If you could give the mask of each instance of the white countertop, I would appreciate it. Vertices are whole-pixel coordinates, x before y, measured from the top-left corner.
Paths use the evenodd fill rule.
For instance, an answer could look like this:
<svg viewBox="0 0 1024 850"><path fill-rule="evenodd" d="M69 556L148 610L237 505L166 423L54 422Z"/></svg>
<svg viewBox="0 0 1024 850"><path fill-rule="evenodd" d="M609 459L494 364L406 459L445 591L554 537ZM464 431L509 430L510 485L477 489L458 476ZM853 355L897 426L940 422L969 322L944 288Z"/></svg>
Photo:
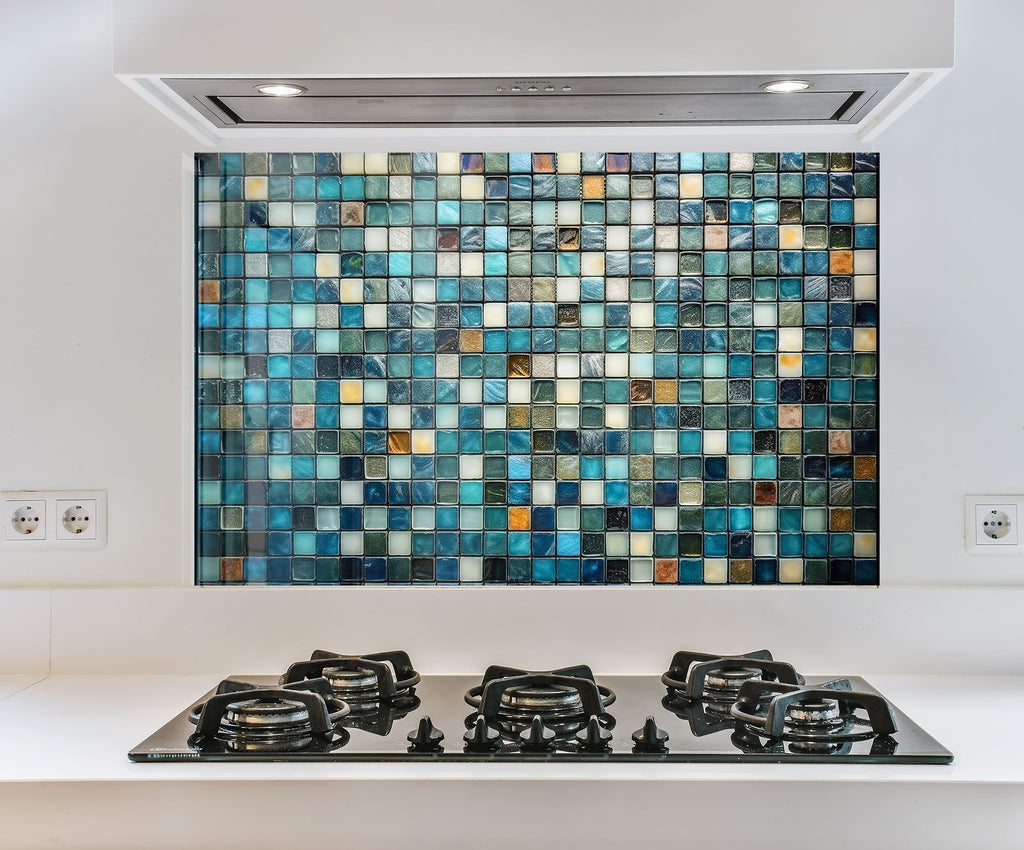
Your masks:
<svg viewBox="0 0 1024 850"><path fill-rule="evenodd" d="M32 677L0 677L0 694L21 688L0 703L0 847L171 848L191 845L247 848L296 846L295 841L344 834L333 846L389 850L415 842L416 850L476 846L484 833L487 848L521 848L525 829L538 847L679 849L682 835L704 850L729 850L754 843L761 850L807 846L798 836L828 833L830 848L900 848L1017 850L1024 845L1024 736L1014 735L1024 704L1024 677L979 677L868 675L864 677L954 753L952 765L512 763L131 763L125 753L215 684L219 675L59 675L32 682ZM958 725L958 714L974 719L970 725ZM536 837L539 822L545 823L543 839Z"/></svg>
<svg viewBox="0 0 1024 850"><path fill-rule="evenodd" d="M0 677L0 695L10 679L11 696L0 704L0 782L64 781L329 780L483 779L498 780L648 780L699 781L718 780L870 782L987 783L1024 783L1024 736L1011 737L1002 733L1001 718L1019 718L1024 706L1024 677L965 677L868 675L864 677L955 754L953 765L718 764L542 763L391 763L331 762L235 763L229 762L129 763L126 752L224 678L208 674L171 676L95 675L54 675L33 684L30 677ZM971 726L957 723L958 716L976 718ZM59 736L44 735L46 729L62 728Z"/></svg>
<svg viewBox="0 0 1024 850"><path fill-rule="evenodd" d="M37 674L16 674L0 675L0 701L5 700L34 684L41 681L46 678L46 673L39 673Z"/></svg>

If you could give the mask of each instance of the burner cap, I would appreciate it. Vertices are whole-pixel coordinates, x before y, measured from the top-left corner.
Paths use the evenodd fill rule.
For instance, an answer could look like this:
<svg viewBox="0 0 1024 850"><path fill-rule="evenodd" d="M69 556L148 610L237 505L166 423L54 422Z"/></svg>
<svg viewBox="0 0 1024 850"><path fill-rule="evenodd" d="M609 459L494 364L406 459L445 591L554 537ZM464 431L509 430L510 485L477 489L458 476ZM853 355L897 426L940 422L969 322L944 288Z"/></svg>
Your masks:
<svg viewBox="0 0 1024 850"><path fill-rule="evenodd" d="M309 712L301 702L285 699L263 699L246 700L228 704L223 718L231 724L240 728L258 730L284 729L299 724L309 725Z"/></svg>
<svg viewBox="0 0 1024 850"><path fill-rule="evenodd" d="M793 731L817 733L825 735L843 730L846 724L842 717L838 701L830 699L814 699L795 702L786 708L786 727Z"/></svg>
<svg viewBox="0 0 1024 850"><path fill-rule="evenodd" d="M361 667L354 668L328 667L323 670L323 675L329 682L334 692L340 696L354 696L362 692L369 696L379 693L379 679L376 673L369 669Z"/></svg>
<svg viewBox="0 0 1024 850"><path fill-rule="evenodd" d="M225 743L229 749L250 751L267 750L296 750L308 746L312 740L312 731L308 708L300 702L286 699L260 698L231 703L226 707L215 736Z"/></svg>
<svg viewBox="0 0 1024 850"><path fill-rule="evenodd" d="M743 667L723 667L706 673L704 693L718 696L723 692L730 693L737 692L744 682L761 678L761 670Z"/></svg>
<svg viewBox="0 0 1024 850"><path fill-rule="evenodd" d="M524 685L511 688L503 692L500 700L502 707L517 714L522 713L531 715L538 714L547 720L565 715L578 715L582 710L582 702L578 688L564 685Z"/></svg>

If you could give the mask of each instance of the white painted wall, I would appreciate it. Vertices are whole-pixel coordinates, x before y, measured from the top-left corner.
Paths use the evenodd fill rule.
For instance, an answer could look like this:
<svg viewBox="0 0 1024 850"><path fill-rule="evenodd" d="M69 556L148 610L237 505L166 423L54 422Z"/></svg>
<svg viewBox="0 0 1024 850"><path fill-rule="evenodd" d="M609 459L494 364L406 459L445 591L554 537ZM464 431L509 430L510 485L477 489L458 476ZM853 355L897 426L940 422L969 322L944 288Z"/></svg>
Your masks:
<svg viewBox="0 0 1024 850"><path fill-rule="evenodd" d="M111 76L110 8L105 0L0 0L0 157L5 195L0 211L0 488L101 488L109 491L109 545L100 552L11 553L0 548L0 585L177 585L185 581L181 518L188 499L182 472L191 463L183 441L182 399L191 376L183 370L188 333L182 322L182 158L195 143ZM1012 106L1024 83L1017 37L1024 29L1024 6L1010 0L963 0L957 4L957 69L879 139L882 155L882 579L884 585L1024 584L1024 560L967 558L961 545L963 494L1024 491L1024 398L1019 361L1024 295L1017 254L1024 207L1015 175L1024 140L1024 117ZM509 138L496 134L477 138L432 136L435 148L506 147ZM715 137L665 134L658 141L665 149L710 149ZM535 140L546 148L595 147L589 137ZM621 132L600 137L616 148L637 147ZM732 145L754 149L769 139L750 137ZM358 144L395 148L387 139L363 139ZM518 134L516 148L529 149L530 137Z"/></svg>

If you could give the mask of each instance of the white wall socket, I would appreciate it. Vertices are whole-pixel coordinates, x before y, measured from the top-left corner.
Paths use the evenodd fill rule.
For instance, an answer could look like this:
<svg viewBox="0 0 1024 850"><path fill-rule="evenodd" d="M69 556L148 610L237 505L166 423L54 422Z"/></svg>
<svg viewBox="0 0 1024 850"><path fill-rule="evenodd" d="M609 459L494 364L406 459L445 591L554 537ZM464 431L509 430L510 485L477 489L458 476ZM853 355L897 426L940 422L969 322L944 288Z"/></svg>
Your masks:
<svg viewBox="0 0 1024 850"><path fill-rule="evenodd" d="M968 554L1003 556L1024 554L1024 537L1019 526L1024 520L1024 496L1016 495L965 496L965 543Z"/></svg>
<svg viewBox="0 0 1024 850"><path fill-rule="evenodd" d="M4 537L8 539L26 541L41 541L46 539L46 505L44 500L25 498L16 500L5 499L4 506L5 532Z"/></svg>
<svg viewBox="0 0 1024 850"><path fill-rule="evenodd" d="M3 533L0 537L0 546L27 550L103 548L106 544L107 524L107 491L93 490L89 491L0 491L0 508L3 520Z"/></svg>

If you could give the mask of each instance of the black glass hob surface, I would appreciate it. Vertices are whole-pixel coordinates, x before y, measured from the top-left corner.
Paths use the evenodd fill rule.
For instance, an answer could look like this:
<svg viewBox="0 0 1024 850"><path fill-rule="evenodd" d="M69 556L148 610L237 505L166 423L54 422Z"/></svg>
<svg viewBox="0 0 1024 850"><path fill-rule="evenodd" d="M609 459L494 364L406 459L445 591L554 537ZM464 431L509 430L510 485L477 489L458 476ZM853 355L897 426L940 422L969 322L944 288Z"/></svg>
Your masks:
<svg viewBox="0 0 1024 850"><path fill-rule="evenodd" d="M359 694L365 667L350 664L339 687L336 669L310 662L285 676L236 676L210 691L129 752L132 761L504 761L555 762L590 761L643 762L950 763L954 755L859 676L804 678L756 655L739 657L747 666L725 665L724 671L705 671L699 658L688 657L689 679L676 682L672 676L594 676L586 666L539 673L493 666L482 678L470 676L419 676L409 669L392 677L384 693ZM336 688L344 686L348 700L338 699Z"/></svg>

